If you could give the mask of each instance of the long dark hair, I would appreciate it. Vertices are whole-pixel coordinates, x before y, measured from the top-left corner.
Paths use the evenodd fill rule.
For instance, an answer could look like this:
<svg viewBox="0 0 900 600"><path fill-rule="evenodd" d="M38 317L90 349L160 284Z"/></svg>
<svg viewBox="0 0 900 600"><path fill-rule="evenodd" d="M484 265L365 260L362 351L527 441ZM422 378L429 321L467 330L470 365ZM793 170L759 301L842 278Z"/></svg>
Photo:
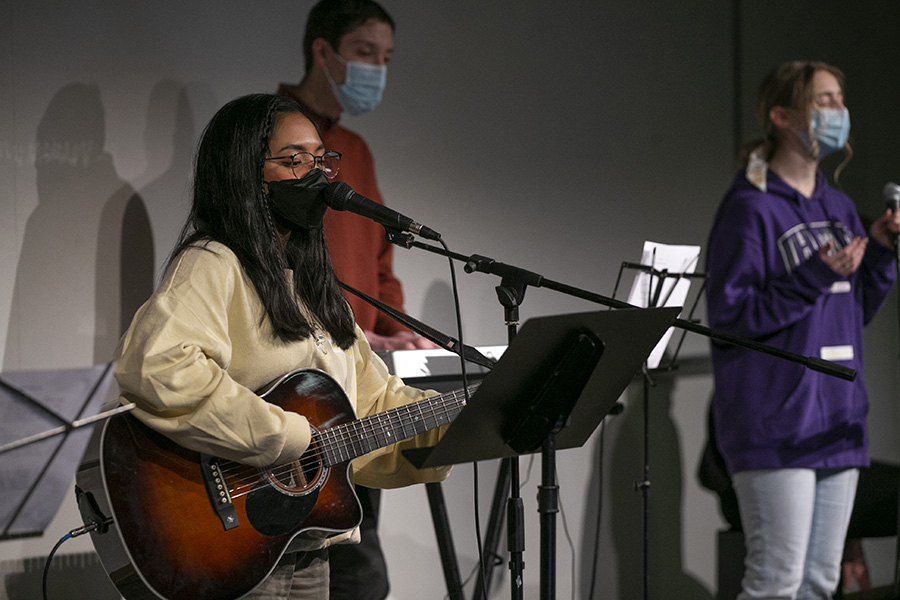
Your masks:
<svg viewBox="0 0 900 600"><path fill-rule="evenodd" d="M229 102L216 113L203 132L195 159L192 207L179 239L168 260L167 267L189 246L212 240L221 243L233 251L256 289L277 338L283 341L298 341L311 335L314 327L299 308L299 297L313 317L341 348L348 349L355 340L354 320L332 268L322 228L292 232L285 249L281 250L263 186L263 167L271 136L280 116L287 113L304 113L293 100L270 94L255 94L241 97ZM293 287L285 274L285 269L293 270Z"/></svg>

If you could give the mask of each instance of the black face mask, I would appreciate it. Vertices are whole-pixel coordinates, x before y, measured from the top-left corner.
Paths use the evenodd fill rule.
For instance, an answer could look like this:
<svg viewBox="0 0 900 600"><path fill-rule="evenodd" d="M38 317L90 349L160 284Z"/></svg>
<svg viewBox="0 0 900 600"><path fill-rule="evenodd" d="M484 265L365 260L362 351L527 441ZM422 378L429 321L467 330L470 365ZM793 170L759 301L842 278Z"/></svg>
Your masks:
<svg viewBox="0 0 900 600"><path fill-rule="evenodd" d="M328 206L320 197L321 191L328 185L328 179L324 171L317 169L312 169L300 179L295 179L267 182L269 205L270 209L280 224L285 227L292 230L305 230L323 227L323 218Z"/></svg>

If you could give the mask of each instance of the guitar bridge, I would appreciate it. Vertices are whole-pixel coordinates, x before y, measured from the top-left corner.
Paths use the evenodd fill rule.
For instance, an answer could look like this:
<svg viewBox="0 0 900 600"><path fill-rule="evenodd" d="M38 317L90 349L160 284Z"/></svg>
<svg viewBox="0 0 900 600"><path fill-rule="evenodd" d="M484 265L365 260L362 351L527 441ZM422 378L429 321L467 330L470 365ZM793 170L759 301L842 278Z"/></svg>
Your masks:
<svg viewBox="0 0 900 600"><path fill-rule="evenodd" d="M223 526L226 531L234 528L240 525L238 520L230 493L220 470L218 458L210 455L201 453L200 458L200 465L204 483L213 509L221 520Z"/></svg>

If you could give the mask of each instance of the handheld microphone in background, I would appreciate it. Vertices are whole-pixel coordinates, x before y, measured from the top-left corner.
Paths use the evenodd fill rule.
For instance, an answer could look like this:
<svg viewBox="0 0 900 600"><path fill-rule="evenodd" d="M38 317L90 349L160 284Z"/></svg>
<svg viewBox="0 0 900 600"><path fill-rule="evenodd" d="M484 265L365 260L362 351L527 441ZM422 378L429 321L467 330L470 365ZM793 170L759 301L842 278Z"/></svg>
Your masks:
<svg viewBox="0 0 900 600"><path fill-rule="evenodd" d="M893 211L900 209L900 185L889 181L883 188L883 196L886 202L887 207Z"/></svg>
<svg viewBox="0 0 900 600"><path fill-rule="evenodd" d="M415 234L427 239L438 241L442 238L439 233L427 227L415 222L411 219L383 205L373 201L357 193L347 184L343 182L330 182L321 193L321 197L327 206L335 210L352 212L372 220L386 227Z"/></svg>
<svg viewBox="0 0 900 600"><path fill-rule="evenodd" d="M900 210L900 185L889 181L883 188L883 194L887 207L894 212ZM894 246L900 256L900 242L898 242L898 235L894 233L893 238Z"/></svg>

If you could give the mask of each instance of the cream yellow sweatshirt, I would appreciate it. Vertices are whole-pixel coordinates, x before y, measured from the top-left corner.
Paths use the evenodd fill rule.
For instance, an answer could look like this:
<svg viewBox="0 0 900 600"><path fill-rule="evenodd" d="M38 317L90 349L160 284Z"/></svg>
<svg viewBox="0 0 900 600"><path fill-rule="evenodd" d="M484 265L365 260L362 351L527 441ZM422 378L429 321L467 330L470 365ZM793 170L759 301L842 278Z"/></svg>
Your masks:
<svg viewBox="0 0 900 600"><path fill-rule="evenodd" d="M269 403L254 393L268 383L298 368L317 368L331 375L342 387L359 418L422 399L429 394L404 385L400 379L390 375L383 361L371 349L357 326L357 341L347 352L332 344L326 332L317 330L315 337L292 343L276 340L256 291L234 255L226 246L214 242L187 250L173 263L159 289L139 310L120 344L116 376L121 389L121 402L135 402L134 416L189 449L257 466L266 466L298 459L311 440L309 421L303 416ZM387 488L446 479L450 467L418 470L401 456L399 449L435 445L443 431L442 427L360 457L353 462L354 481L366 486Z"/></svg>

